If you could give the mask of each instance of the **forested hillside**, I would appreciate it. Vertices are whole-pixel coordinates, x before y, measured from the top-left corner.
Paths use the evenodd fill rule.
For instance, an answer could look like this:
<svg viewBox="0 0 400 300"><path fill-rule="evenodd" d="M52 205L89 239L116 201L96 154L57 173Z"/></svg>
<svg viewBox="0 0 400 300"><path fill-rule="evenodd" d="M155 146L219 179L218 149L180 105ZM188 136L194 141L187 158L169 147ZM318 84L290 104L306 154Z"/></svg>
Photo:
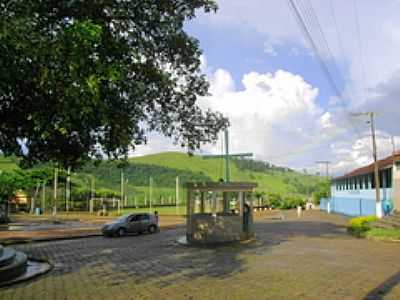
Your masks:
<svg viewBox="0 0 400 300"><path fill-rule="evenodd" d="M72 200L85 201L90 195L93 186L97 196L110 197L119 197L121 185L121 170L124 174L126 194L128 198L128 203L143 203L149 196L149 188L150 178L152 178L152 197L156 200L174 201L175 196L175 189L176 177L179 177L182 199L185 195L183 189L186 182L191 181L203 181L220 180L224 173L224 161L220 159L204 159L199 156L190 156L186 154L177 152L167 152L159 154L130 158L127 164L121 169L121 164L114 161L106 161L99 164L89 163L72 173ZM320 185L327 181L320 177L303 174L290 169L273 165L267 162L249 160L233 160L231 166L231 177L233 181L250 181L258 183L257 194L275 197L300 196L304 197L320 190ZM17 160L0 157L0 170L9 171L17 168ZM66 171L60 171L59 187L60 199L64 198ZM52 178L47 178L48 191L47 196L51 202ZM52 166L43 166L48 169Z"/></svg>

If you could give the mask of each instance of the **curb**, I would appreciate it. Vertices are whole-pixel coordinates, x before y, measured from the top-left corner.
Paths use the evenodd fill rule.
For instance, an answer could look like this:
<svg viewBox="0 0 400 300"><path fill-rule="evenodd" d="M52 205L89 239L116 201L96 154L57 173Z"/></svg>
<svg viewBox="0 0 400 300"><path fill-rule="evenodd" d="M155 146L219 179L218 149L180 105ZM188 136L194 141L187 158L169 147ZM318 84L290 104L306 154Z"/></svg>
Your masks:
<svg viewBox="0 0 400 300"><path fill-rule="evenodd" d="M7 246L20 244L33 243L48 242L52 241L71 240L85 238L98 237L104 235L101 233L92 233L90 234L85 234L73 236L57 236L53 237L33 238L23 238L11 239L13 238L8 239L0 240L0 244L7 245ZM160 230L170 230L175 229L181 226L184 226L184 224L176 224L174 225L169 225L161 227Z"/></svg>
<svg viewBox="0 0 400 300"><path fill-rule="evenodd" d="M36 273L33 276L20 278L16 278L12 280L0 283L0 289L7 288L14 285L32 280L34 280L38 277L42 275L44 275L50 272L54 269L54 265L49 260L41 258L37 258L29 256L28 255L28 260L35 262L44 263L48 264L49 267L46 269Z"/></svg>

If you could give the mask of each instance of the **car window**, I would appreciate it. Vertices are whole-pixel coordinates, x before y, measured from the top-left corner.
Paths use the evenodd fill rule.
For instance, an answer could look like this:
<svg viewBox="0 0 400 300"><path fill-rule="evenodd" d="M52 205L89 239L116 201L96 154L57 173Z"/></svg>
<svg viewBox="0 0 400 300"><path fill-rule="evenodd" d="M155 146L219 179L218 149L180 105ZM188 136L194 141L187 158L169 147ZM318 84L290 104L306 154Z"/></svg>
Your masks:
<svg viewBox="0 0 400 300"><path fill-rule="evenodd" d="M149 216L150 215L145 214L143 215L141 215L140 220L143 221L148 221L150 219Z"/></svg>
<svg viewBox="0 0 400 300"><path fill-rule="evenodd" d="M142 215L135 215L130 218L130 222L135 222L140 220L140 216Z"/></svg>

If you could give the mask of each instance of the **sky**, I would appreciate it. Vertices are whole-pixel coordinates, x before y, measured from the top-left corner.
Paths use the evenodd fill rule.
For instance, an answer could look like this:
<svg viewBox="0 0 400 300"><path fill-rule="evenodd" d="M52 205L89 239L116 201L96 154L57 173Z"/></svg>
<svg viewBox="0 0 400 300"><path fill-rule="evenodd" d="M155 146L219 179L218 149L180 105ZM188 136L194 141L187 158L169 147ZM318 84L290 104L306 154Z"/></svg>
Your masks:
<svg viewBox="0 0 400 300"><path fill-rule="evenodd" d="M256 159L265 160L276 164L314 173L325 171L316 161L330 161L331 174L338 175L372 162L372 149L370 127L367 116L352 116L353 113L374 111L376 116L378 156L382 158L393 153L392 135L396 146L400 148L400 128L397 124L400 119L400 33L400 0L370 0L293 0L304 21L317 51L312 47L287 0L217 0L219 8L216 13L206 14L199 10L196 18L184 25L187 32L198 39L202 50L202 69L210 83L210 96L199 99L199 106L223 112L230 120L230 152L252 152ZM141 155L166 151L185 151L157 133L150 133L148 145L138 147L133 155ZM216 144L204 146L199 153L222 153L222 137ZM331 81L321 66L320 59L328 68Z"/></svg>

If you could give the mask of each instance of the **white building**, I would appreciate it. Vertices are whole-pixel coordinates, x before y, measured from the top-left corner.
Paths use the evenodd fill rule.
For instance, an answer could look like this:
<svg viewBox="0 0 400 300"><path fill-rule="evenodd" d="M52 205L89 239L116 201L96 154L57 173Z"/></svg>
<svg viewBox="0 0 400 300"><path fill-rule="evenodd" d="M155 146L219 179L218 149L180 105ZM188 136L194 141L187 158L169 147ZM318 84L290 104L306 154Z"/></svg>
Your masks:
<svg viewBox="0 0 400 300"><path fill-rule="evenodd" d="M331 198L321 201L321 209L353 216L364 215L377 215L374 169L374 164L372 164L359 168L339 177L333 179L331 187ZM382 211L386 214L393 210L400 210L400 152L396 152L395 154L384 159L378 161L380 180L380 194Z"/></svg>

